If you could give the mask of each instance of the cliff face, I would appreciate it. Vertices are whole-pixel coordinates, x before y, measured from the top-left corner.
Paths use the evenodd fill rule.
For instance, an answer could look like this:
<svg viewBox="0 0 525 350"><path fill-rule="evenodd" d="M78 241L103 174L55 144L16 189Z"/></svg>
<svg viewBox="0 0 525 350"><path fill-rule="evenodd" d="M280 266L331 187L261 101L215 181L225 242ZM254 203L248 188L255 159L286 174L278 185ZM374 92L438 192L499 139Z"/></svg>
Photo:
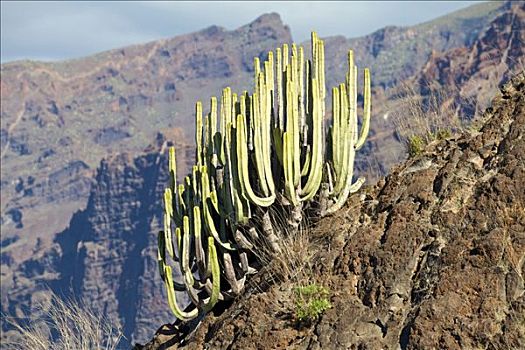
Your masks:
<svg viewBox="0 0 525 350"><path fill-rule="evenodd" d="M57 239L62 253L61 258L56 267L61 277L53 283L53 289L60 294L70 295L87 300L94 309L106 315L123 329L124 335L130 340L140 338L135 332L144 320L169 320L166 308L160 305L165 297L162 284L158 276L155 248L159 227L159 202L168 178L166 157L153 153L135 159L123 154L102 162L97 173L96 182L85 210L75 214L68 229L58 235Z"/></svg>
<svg viewBox="0 0 525 350"><path fill-rule="evenodd" d="M166 322L171 319L162 282L158 274L156 243L162 217L162 208L160 203L168 178L167 158L163 153L167 146L161 135L156 146L152 146L150 152L135 158L127 154L120 154L102 161L97 171L86 208L74 214L68 228L57 235L51 248L37 254L23 263L19 271L15 272L12 281L13 287L3 301L13 316L19 310L34 310L38 295L50 288L59 295L84 300L97 312L108 317L116 326L121 328L128 342L146 339L151 324ZM184 147L179 145L180 162L184 166Z"/></svg>
<svg viewBox="0 0 525 350"><path fill-rule="evenodd" d="M310 231L312 245L299 247L301 254L307 255L310 249L314 252L311 259L297 269L309 270L310 281L321 283L329 289L331 307L317 321L301 326L295 320L293 287L304 281L291 279L282 283L270 283L275 274L270 268L257 277L258 288L248 292L247 296L220 311L206 316L194 333L183 325L167 326L143 349L177 348L200 349L250 349L273 348L314 349L400 349L444 348L448 349L481 348L496 349L525 347L525 210L525 78L522 74L503 88L484 115L485 123L481 130L429 144L424 153L394 168L390 176L352 198L346 207L333 217L323 219Z"/></svg>
<svg viewBox="0 0 525 350"><path fill-rule="evenodd" d="M414 80L417 86L421 86L421 92L422 96L428 96L440 89L448 89L449 95L443 104L456 104L460 115L464 118L472 118L481 112L488 106L494 90L512 76L525 69L525 4L521 3L509 4L509 9L498 16L485 28L471 46L455 48L444 52L434 51L421 72L417 74Z"/></svg>

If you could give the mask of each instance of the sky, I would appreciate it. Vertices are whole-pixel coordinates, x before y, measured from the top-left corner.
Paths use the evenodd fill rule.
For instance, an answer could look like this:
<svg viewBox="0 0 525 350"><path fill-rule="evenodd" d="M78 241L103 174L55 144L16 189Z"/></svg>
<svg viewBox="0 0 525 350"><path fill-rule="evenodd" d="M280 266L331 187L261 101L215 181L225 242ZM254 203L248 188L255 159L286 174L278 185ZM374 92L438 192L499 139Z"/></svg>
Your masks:
<svg viewBox="0 0 525 350"><path fill-rule="evenodd" d="M301 42L308 39L311 30L316 30L320 36L343 35L347 37L359 37L389 25L404 26L418 24L482 1L393 1L383 2L289 1L235 1L223 2L187 1L167 2L142 1L88 2L1 1L1 63L22 59L53 61L76 58L107 50L193 32L216 24L231 30L249 23L264 13L279 12L284 23L290 26L294 41Z"/></svg>

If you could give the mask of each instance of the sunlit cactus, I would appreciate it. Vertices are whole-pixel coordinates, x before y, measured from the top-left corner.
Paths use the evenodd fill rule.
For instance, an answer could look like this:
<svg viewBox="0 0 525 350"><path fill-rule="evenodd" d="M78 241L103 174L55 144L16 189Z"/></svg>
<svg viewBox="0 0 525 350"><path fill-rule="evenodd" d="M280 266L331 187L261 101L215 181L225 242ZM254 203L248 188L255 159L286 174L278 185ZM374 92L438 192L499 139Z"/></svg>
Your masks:
<svg viewBox="0 0 525 350"><path fill-rule="evenodd" d="M201 101L196 103L196 163L182 184L177 184L175 149L169 149L170 183L164 194L164 230L158 234L159 268L167 289L169 305L177 318L186 321L212 309L218 301L233 297L242 292L248 275L257 272L254 264L256 253L261 244L268 244L275 251L279 250L278 231L271 213L278 211L288 216L286 231L297 229L303 218L304 209L319 216L329 215L342 207L350 194L356 192L364 182L364 177L353 181L354 153L362 147L368 134L371 109L370 74L368 69L364 69L364 107L360 133L358 129L357 72L352 51L348 51L348 68L344 82L332 89L332 121L325 133L325 103L324 42L312 33L312 58L305 61L303 47L284 45L269 54L262 66L258 57L254 59L254 92L234 94L229 87L223 90L219 105L215 97L211 98L209 114L204 115ZM182 310L176 300L176 291L186 291L193 306ZM172 263L180 273L181 281L175 281L172 274Z"/></svg>

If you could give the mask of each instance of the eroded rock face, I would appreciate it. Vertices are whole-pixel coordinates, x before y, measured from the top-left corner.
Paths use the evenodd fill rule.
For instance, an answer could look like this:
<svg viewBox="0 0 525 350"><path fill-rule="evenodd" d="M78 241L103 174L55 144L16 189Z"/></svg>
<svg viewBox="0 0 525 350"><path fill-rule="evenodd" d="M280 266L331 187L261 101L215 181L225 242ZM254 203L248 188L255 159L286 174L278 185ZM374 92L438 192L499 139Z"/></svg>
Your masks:
<svg viewBox="0 0 525 350"><path fill-rule="evenodd" d="M121 328L125 337L120 345L125 346L134 341L143 341L149 337L149 324L162 323L173 319L168 307L164 286L158 273L157 256L157 235L162 223L162 206L160 201L168 180L167 148L164 136L159 135L156 141L143 155L135 157L125 153L103 160L98 168L86 208L75 213L68 228L57 235L51 248L36 250L31 258L25 261L12 277L12 287L2 302L8 314L22 316L21 311L28 310L33 317L38 312L38 299L50 289L60 296L84 301L97 313L108 318L115 327ZM191 157L187 157L188 147L178 144L179 163L182 168L188 167ZM2 255L2 264L10 264L9 256ZM2 245L13 244L17 242L2 241ZM178 136L175 129L172 137ZM10 327L2 324L5 330Z"/></svg>
<svg viewBox="0 0 525 350"><path fill-rule="evenodd" d="M311 232L317 240L316 256L311 260L312 276L330 289L332 307L317 321L300 329L294 321L292 292L293 281L269 286L262 282L270 280L263 271L258 277L259 292L248 291L247 296L226 309L221 315L208 314L194 333L183 325L165 326L144 349L186 348L191 349L259 349L263 348L328 349L418 349L525 348L525 190L525 76L521 75L505 86L484 115L486 122L480 131L433 143L424 153L395 168L387 178L352 198L346 207L333 217L322 219Z"/></svg>
<svg viewBox="0 0 525 350"><path fill-rule="evenodd" d="M171 320L171 315L167 306L165 289L158 273L156 244L158 231L162 228L162 207L160 201L168 179L168 167L166 154L156 151L134 158L127 154L120 154L108 160L102 161L97 172L95 183L86 209L75 214L68 229L58 235L56 241L59 245L60 259L54 266L60 277L52 282L53 290L60 295L71 296L85 300L96 311L102 313L120 327L128 341L135 341L145 338L148 327L144 326L156 321ZM181 155L181 165L185 166L183 152L184 148L180 147ZM160 147L161 151L166 151L166 145Z"/></svg>
<svg viewBox="0 0 525 350"><path fill-rule="evenodd" d="M460 117L471 120L477 113L484 111L490 102L496 88L507 81L525 68L525 19L525 4L521 2L506 3L507 10L498 15L480 34L471 46L459 47L443 52L433 52L430 58L421 71L413 79L413 84L420 87L420 94L426 98L445 88L449 96L442 101L444 105L456 104Z"/></svg>

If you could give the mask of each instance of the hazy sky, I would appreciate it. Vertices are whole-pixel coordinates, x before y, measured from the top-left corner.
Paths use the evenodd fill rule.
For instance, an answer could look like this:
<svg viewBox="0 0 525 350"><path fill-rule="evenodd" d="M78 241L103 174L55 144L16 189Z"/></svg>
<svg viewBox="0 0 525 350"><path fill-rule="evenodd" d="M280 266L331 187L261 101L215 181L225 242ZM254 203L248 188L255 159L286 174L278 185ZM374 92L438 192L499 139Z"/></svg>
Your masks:
<svg viewBox="0 0 525 350"><path fill-rule="evenodd" d="M1 1L1 63L19 59L58 60L79 57L106 50L196 31L212 25L233 29L248 23L264 13L278 12L285 23L290 26L295 41L303 41L309 37L309 32L314 28L321 36L340 35L355 37L368 34L387 25L412 25L438 17L480 1L446 1L366 2L297 1L291 2L252 1L210 2L199 1L189 2L60 2Z"/></svg>

